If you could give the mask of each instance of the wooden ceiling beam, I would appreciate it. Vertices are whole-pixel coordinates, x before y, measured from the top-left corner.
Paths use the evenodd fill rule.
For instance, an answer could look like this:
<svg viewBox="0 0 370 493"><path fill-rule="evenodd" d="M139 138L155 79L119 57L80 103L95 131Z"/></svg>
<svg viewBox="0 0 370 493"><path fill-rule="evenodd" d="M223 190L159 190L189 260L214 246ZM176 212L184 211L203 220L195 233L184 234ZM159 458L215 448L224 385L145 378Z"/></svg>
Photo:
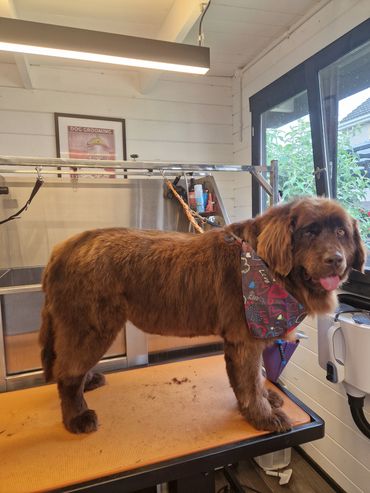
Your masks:
<svg viewBox="0 0 370 493"><path fill-rule="evenodd" d="M173 5L155 38L165 41L182 43L185 38L202 13L202 4L206 4L208 0L175 0ZM139 91L142 93L148 93L153 89L161 74L161 71L146 71L145 73L141 73L139 77ZM194 40L194 44L198 44L198 40Z"/></svg>
<svg viewBox="0 0 370 493"><path fill-rule="evenodd" d="M27 89L32 89L33 87L30 66L26 55L18 54L14 54L14 58L23 87ZM14 18L18 18L18 14L17 9L15 4L15 0L0 0L0 16Z"/></svg>

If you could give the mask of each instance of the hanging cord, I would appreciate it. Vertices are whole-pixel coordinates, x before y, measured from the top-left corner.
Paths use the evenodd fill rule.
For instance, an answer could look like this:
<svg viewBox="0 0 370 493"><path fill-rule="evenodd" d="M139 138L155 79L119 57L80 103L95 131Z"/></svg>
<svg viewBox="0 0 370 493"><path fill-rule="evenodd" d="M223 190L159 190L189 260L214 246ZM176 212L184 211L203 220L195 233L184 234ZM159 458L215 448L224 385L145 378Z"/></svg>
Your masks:
<svg viewBox="0 0 370 493"><path fill-rule="evenodd" d="M19 215L23 212L27 210L33 199L41 187L43 185L44 181L40 173L40 171L38 167L36 168L37 174L37 178L34 186L30 196L25 205L16 213L1 221L0 220L0 225L12 220L17 219Z"/></svg>
<svg viewBox="0 0 370 493"><path fill-rule="evenodd" d="M198 37L198 42L199 46L202 46L203 44L204 38L204 34L202 31L202 23L205 15L211 3L211 0L209 0L206 6L204 7L205 3L201 5L205 8L204 9L201 16L199 24Z"/></svg>
<svg viewBox="0 0 370 493"><path fill-rule="evenodd" d="M347 393L348 401L352 417L355 423L359 429L366 437L370 439L370 423L368 422L363 409L364 405L365 396L363 397L355 397Z"/></svg>

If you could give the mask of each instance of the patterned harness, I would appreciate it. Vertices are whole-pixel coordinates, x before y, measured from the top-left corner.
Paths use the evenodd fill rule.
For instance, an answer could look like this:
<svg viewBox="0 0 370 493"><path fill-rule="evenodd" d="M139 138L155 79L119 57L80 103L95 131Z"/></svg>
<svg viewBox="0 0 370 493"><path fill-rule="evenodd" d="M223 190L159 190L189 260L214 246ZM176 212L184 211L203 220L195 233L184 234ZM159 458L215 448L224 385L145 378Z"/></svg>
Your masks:
<svg viewBox="0 0 370 493"><path fill-rule="evenodd" d="M241 245L241 260L242 290L245 313L247 324L252 336L261 339L266 339L282 337L296 328L302 321L306 317L306 313L302 305L280 285L272 275L267 266L249 244L232 234L232 235Z"/></svg>

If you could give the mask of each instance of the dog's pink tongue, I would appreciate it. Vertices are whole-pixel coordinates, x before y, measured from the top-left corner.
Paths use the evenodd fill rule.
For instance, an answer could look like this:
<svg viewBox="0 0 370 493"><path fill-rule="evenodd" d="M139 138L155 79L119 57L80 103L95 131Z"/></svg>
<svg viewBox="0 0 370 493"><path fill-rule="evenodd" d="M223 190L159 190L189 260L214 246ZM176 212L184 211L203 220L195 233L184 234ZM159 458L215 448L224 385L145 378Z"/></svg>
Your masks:
<svg viewBox="0 0 370 493"><path fill-rule="evenodd" d="M340 280L339 276L329 276L331 277L321 278L320 277L319 281L322 286L325 290L330 291L335 290L338 286L340 282Z"/></svg>

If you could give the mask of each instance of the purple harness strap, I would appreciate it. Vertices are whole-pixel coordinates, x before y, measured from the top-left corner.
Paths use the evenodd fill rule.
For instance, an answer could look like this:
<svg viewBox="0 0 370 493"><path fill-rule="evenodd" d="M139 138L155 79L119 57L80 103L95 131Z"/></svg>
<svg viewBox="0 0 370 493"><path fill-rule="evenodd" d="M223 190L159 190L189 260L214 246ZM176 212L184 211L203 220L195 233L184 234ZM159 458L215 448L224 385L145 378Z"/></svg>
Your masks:
<svg viewBox="0 0 370 493"><path fill-rule="evenodd" d="M272 275L267 266L247 242L242 241L241 245L242 249L241 256L242 289L243 295L245 314L248 327L252 335L257 338L262 339L281 337L293 330L302 322L306 315L304 307L277 282Z"/></svg>

